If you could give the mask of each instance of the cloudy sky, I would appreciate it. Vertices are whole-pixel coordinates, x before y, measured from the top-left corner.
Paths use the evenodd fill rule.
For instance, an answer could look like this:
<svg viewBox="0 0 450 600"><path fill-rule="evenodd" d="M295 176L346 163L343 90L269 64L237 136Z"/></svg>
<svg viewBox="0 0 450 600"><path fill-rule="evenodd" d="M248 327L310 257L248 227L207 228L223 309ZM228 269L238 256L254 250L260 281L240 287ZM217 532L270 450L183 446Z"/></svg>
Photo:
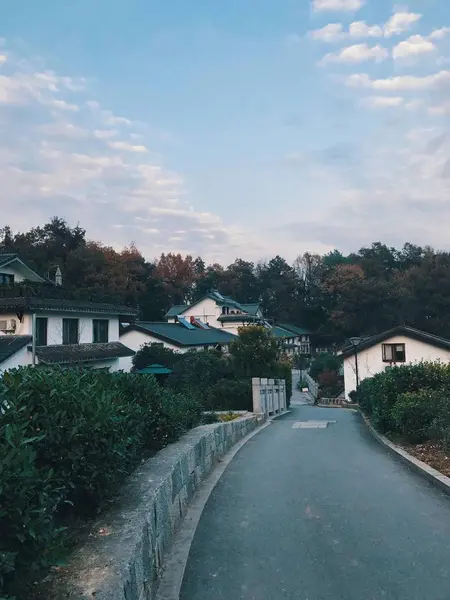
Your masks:
<svg viewBox="0 0 450 600"><path fill-rule="evenodd" d="M232 262L236 256L255 260L280 254L291 260L302 251L354 250L377 239L396 246L408 241L450 249L450 198L450 0L412 0L405 6L386 0L94 0L15 0L2 9L0 32L0 190L2 223L23 231L56 215L86 227L89 236L119 248L133 240L149 259L165 251L200 254L208 261Z"/></svg>

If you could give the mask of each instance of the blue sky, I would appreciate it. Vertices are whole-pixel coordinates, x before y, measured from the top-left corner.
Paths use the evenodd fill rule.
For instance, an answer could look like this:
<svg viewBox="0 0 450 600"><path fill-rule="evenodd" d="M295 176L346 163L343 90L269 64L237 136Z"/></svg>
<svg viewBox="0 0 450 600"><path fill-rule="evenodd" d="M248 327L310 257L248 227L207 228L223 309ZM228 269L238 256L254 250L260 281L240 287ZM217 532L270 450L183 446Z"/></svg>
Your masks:
<svg viewBox="0 0 450 600"><path fill-rule="evenodd" d="M450 6L447 0L412 0L406 5L386 0L211 0L140 0L16 1L3 10L0 32L0 194L4 222L22 231L57 214L86 227L89 236L119 248L133 240L149 259L167 250L202 255L207 261L231 262L238 256L258 261L278 253L291 260L304 251L324 252L337 246L346 252L377 240L398 245L406 241L449 247L446 228L450 215L450 140L448 133L450 110Z"/></svg>

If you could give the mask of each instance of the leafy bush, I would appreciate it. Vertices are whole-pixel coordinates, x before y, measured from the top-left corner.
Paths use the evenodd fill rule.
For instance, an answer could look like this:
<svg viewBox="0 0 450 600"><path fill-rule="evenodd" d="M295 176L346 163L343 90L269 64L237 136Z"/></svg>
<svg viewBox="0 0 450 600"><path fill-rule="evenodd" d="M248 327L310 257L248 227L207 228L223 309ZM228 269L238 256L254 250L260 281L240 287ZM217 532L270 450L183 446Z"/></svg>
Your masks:
<svg viewBox="0 0 450 600"><path fill-rule="evenodd" d="M182 358L182 354L166 347L159 343L150 343L142 346L139 350L133 357L132 361L133 365L133 370L140 370L152 364L159 364L168 368L172 368Z"/></svg>
<svg viewBox="0 0 450 600"><path fill-rule="evenodd" d="M310 367L309 374L314 380L318 380L319 375L324 372L327 371L327 372L332 371L338 373L340 370L342 363L342 359L338 356L332 353L324 353L318 355L312 362Z"/></svg>
<svg viewBox="0 0 450 600"><path fill-rule="evenodd" d="M113 493L142 458L176 439L186 430L200 423L202 410L197 401L160 387L152 376L91 370L32 368L22 368L5 373L0 381L0 397L2 406L7 406L0 415L0 581L11 581L15 570L21 575L50 563L64 538L61 528L72 514L91 515Z"/></svg>
<svg viewBox="0 0 450 600"><path fill-rule="evenodd" d="M391 411L392 415L392 420L396 431L403 435L410 443L418 443L429 439L430 433L430 427L439 415L440 411L442 392L425 389L416 392L405 392L399 396Z"/></svg>
<svg viewBox="0 0 450 600"><path fill-rule="evenodd" d="M262 326L250 326L242 327L238 328L239 338L230 344L230 352L233 358L234 366L236 373L245 377L271 377L274 368L278 361L280 354L280 350L276 338L272 335L271 331Z"/></svg>
<svg viewBox="0 0 450 600"><path fill-rule="evenodd" d="M431 391L443 388L450 387L450 366L439 363L422 362L417 364L391 367L369 379L365 379L360 385L355 398L361 408L371 416L374 426L383 432L394 431L396 426L392 417L392 410L400 395L407 392L417 392L423 389Z"/></svg>
<svg viewBox="0 0 450 600"><path fill-rule="evenodd" d="M319 383L320 396L324 398L331 397L336 397L344 388L343 377L339 376L335 371L324 371L319 374L317 382Z"/></svg>
<svg viewBox="0 0 450 600"><path fill-rule="evenodd" d="M205 410L246 410L253 411L252 390L251 380L234 381L222 379L209 388L206 400L204 406Z"/></svg>

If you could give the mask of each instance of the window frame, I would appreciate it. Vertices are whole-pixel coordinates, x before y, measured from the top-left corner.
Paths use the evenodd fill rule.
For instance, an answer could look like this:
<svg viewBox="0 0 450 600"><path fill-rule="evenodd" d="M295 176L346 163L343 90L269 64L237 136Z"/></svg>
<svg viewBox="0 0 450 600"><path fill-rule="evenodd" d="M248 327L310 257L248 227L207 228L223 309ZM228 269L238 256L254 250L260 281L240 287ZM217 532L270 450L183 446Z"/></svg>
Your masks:
<svg viewBox="0 0 450 600"><path fill-rule="evenodd" d="M382 343L382 357L383 363L388 363L392 364L401 363L406 363L406 347L405 343ZM386 351L388 347L391 352L391 358L388 358ZM400 358L398 353L402 353L402 358ZM401 345L402 350L396 349Z"/></svg>
<svg viewBox="0 0 450 600"><path fill-rule="evenodd" d="M63 321L62 328L62 345L72 345L79 344L80 331L79 330L79 318L63 318L62 323ZM66 324L72 322L76 322L76 341L70 341L70 334L74 332L67 331L68 336L66 336Z"/></svg>
<svg viewBox="0 0 450 600"><path fill-rule="evenodd" d="M93 319L92 323L93 325L92 335L93 343L109 343L109 319ZM102 324L106 324L106 339L95 339L103 336L98 335L102 330L100 326ZM98 326L98 330L96 330L96 326ZM95 335L97 331L97 336Z"/></svg>
<svg viewBox="0 0 450 600"><path fill-rule="evenodd" d="M0 285L13 285L15 282L15 277L13 273L8 273L0 272ZM6 281L4 281L4 277L5 278L9 279Z"/></svg>
<svg viewBox="0 0 450 600"><path fill-rule="evenodd" d="M48 317L36 317L36 331L34 332L36 337L36 346L47 346L48 344ZM39 330L39 326L43 323L45 323L44 332L45 330L44 336L44 340L40 340L40 334L38 334Z"/></svg>

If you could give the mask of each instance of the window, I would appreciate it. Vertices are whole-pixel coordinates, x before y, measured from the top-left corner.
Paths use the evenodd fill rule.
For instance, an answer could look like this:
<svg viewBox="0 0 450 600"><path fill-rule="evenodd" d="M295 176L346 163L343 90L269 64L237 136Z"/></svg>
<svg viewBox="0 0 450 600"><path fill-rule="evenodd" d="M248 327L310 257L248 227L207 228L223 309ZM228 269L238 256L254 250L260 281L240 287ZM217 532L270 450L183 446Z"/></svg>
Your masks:
<svg viewBox="0 0 450 600"><path fill-rule="evenodd" d="M395 363L400 362L405 362L406 358L405 348L405 344L382 344L382 352L383 362Z"/></svg>
<svg viewBox="0 0 450 600"><path fill-rule="evenodd" d="M0 273L0 285L9 285L14 284L14 274Z"/></svg>
<svg viewBox="0 0 450 600"><path fill-rule="evenodd" d="M93 343L108 343L108 337L109 321L106 319L93 319Z"/></svg>
<svg viewBox="0 0 450 600"><path fill-rule="evenodd" d="M78 319L68 318L63 320L63 344L79 344L79 323Z"/></svg>
<svg viewBox="0 0 450 600"><path fill-rule="evenodd" d="M48 342L47 341L48 323L48 319L43 317L36 317L36 329L35 333L36 339L36 346L46 346Z"/></svg>

